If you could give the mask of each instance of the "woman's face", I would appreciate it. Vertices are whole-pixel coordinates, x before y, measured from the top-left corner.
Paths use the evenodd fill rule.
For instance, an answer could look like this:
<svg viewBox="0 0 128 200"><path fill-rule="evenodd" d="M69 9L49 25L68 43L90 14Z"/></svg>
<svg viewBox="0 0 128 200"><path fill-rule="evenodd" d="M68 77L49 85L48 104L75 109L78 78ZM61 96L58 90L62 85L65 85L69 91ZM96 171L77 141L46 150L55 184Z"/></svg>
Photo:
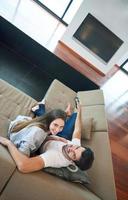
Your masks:
<svg viewBox="0 0 128 200"><path fill-rule="evenodd" d="M65 123L63 119L59 118L58 118L54 120L53 120L50 125L49 128L50 133L54 135L55 135L61 131L63 130L64 126Z"/></svg>

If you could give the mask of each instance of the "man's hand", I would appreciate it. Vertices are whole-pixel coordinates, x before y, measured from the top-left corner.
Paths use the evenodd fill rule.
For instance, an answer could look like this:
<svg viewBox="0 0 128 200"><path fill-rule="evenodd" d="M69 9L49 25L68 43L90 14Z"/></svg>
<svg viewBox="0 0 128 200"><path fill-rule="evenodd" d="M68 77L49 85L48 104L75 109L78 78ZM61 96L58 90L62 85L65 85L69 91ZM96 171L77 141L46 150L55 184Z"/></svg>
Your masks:
<svg viewBox="0 0 128 200"><path fill-rule="evenodd" d="M0 136L0 144L1 144L8 147L8 146L11 142L11 141L4 137Z"/></svg>
<svg viewBox="0 0 128 200"><path fill-rule="evenodd" d="M81 115L81 104L78 104L77 107L77 113L80 113Z"/></svg>

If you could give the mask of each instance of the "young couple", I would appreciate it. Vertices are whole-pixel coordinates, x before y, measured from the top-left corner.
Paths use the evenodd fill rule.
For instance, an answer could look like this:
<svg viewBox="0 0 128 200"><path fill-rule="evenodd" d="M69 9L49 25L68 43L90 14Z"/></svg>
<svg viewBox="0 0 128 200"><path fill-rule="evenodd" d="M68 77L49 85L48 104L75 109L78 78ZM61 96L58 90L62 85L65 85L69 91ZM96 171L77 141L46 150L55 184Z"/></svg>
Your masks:
<svg viewBox="0 0 128 200"><path fill-rule="evenodd" d="M55 135L59 133L60 136L63 136L63 132L60 132L63 130L64 126L67 122L65 121L68 115L70 120L71 110L70 103L65 112L59 109L51 111L45 114L41 113L36 113L36 111L42 110L35 107L32 109L37 115L41 115L34 118L33 119L29 117L23 116L17 116L16 120L12 121L9 127L9 139L0 136L0 144L1 144L7 147L16 164L20 172L27 173L37 171L43 168L48 167L57 167L55 168L65 167L71 164L76 164L81 170L85 170L89 169L92 165L94 159L94 155L91 149L86 147L85 148L81 146L81 108L79 103L77 101L77 111L74 128L71 141L61 137ZM38 155L31 157L31 156L41 145L41 151L40 155ZM39 108L43 104L38 104Z"/></svg>

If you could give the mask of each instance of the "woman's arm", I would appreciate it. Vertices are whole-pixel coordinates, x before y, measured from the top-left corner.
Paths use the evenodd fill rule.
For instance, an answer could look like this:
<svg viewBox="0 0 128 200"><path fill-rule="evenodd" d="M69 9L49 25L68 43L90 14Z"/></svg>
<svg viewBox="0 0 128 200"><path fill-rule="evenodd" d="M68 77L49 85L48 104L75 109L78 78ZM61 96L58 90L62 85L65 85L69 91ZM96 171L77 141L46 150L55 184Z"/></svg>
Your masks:
<svg viewBox="0 0 128 200"><path fill-rule="evenodd" d="M75 123L74 131L73 132L72 139L75 138L81 139L81 129L82 125L81 118L81 108L80 104L76 105L78 106L77 111L77 115Z"/></svg>
<svg viewBox="0 0 128 200"><path fill-rule="evenodd" d="M43 168L44 167L44 163L43 159L39 156L34 157L30 158L23 154L19 151L18 150L11 141L5 138L0 136L0 144L1 144L7 147L11 155L14 160L19 171L23 173L27 173L37 171Z"/></svg>
<svg viewBox="0 0 128 200"><path fill-rule="evenodd" d="M52 140L59 141L66 143L67 143L67 139L65 139L65 138L54 135L49 135L51 136L47 136L45 140L46 141Z"/></svg>

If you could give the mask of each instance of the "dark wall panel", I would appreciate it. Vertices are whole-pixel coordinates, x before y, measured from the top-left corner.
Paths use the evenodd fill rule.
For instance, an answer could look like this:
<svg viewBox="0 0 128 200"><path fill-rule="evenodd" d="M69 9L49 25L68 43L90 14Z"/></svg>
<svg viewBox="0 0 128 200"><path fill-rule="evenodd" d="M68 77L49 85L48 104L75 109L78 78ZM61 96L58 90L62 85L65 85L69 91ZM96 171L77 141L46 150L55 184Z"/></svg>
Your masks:
<svg viewBox="0 0 128 200"><path fill-rule="evenodd" d="M97 85L67 64L45 48L24 33L16 27L3 18L1 16L0 19L0 42L6 45L17 53L21 55L25 58L36 67L43 72L44 71L48 74L51 79L55 79L56 78L71 88L76 91L81 90L88 90L97 89L98 87Z"/></svg>

